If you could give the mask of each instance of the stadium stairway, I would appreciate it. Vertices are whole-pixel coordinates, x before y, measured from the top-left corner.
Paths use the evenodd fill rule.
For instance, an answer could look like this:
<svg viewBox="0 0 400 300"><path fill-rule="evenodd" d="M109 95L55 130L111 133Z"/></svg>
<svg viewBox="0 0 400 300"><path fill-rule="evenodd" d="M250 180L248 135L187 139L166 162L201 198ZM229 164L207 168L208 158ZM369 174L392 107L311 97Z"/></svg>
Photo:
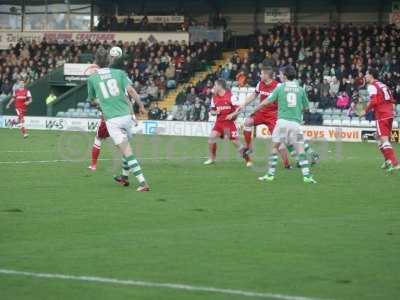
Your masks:
<svg viewBox="0 0 400 300"><path fill-rule="evenodd" d="M214 61L214 65L209 68L209 69L205 71L197 72L195 74L188 82L183 84L179 84L176 89L168 93L168 94L162 102L159 102L159 107L162 109L166 108L169 112L174 105L175 105L178 94L185 90L189 85L195 85L199 82L203 80L210 74L211 74L217 70L219 65L223 65L224 63L228 62L234 52L224 52L222 59Z"/></svg>

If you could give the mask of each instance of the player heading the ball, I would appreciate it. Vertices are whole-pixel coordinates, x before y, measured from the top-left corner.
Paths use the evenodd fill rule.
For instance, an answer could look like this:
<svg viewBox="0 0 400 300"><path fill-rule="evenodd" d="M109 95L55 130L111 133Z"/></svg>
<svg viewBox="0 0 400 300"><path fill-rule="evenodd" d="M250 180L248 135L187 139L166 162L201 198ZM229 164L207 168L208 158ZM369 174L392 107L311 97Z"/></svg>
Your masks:
<svg viewBox="0 0 400 300"><path fill-rule="evenodd" d="M88 96L90 100L98 102L106 122L106 126L110 136L113 141L122 154L122 175L113 177L117 182L124 186L129 186L128 176L132 172L139 183L138 192L142 192L149 191L149 188L139 163L133 153L129 141L133 134L132 129L134 122L132 103L125 94L128 94L139 106L140 113L145 113L144 106L127 75L124 71L107 67L112 63L109 54L103 47L99 47L95 56L95 62L100 68L89 77L87 82L88 88Z"/></svg>

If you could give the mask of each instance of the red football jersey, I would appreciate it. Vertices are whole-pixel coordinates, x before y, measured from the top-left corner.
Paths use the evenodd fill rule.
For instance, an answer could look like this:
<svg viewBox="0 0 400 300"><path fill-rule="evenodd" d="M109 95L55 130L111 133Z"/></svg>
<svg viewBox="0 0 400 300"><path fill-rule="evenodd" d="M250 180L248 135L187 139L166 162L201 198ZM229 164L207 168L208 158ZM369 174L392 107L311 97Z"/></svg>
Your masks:
<svg viewBox="0 0 400 300"><path fill-rule="evenodd" d="M263 81L260 81L257 85L255 91L256 94L260 96L260 102L261 102L269 96L278 85L279 83L275 80L273 80L268 84ZM278 105L277 101L274 102L266 106L259 111L266 115L277 115L278 109Z"/></svg>
<svg viewBox="0 0 400 300"><path fill-rule="evenodd" d="M26 101L31 98L31 94L29 90L26 88L18 88L13 91L13 96L15 99L15 107L19 109L25 109L26 107Z"/></svg>
<svg viewBox="0 0 400 300"><path fill-rule="evenodd" d="M230 90L226 90L225 94L222 96L217 95L217 94L212 97L211 106L211 110L213 110L217 112L217 117L216 122L220 122L229 121L231 120L226 120L226 117L237 109L239 105L239 101L237 97L236 96L232 94Z"/></svg>
<svg viewBox="0 0 400 300"><path fill-rule="evenodd" d="M369 103L366 109L366 112L373 110L374 114L376 120L380 120L392 118L394 117L394 100L387 86L384 84L376 80L371 84L368 85L368 91L370 99Z"/></svg>

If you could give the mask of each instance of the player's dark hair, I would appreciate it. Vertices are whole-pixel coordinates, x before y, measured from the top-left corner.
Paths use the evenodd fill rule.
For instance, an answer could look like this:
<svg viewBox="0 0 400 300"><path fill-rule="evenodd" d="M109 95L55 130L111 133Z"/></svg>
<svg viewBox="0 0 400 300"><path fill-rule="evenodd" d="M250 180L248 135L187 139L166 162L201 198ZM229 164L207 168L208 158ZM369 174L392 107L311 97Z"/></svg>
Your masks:
<svg viewBox="0 0 400 300"><path fill-rule="evenodd" d="M227 84L225 80L223 79L217 79L216 82L217 85L221 87L225 90L227 89Z"/></svg>
<svg viewBox="0 0 400 300"><path fill-rule="evenodd" d="M375 68L370 68L369 70L368 68L368 72L374 79L378 79L379 77L379 71Z"/></svg>
<svg viewBox="0 0 400 300"><path fill-rule="evenodd" d="M290 81L295 79L297 74L295 68L293 66L289 65L285 67L283 71L284 76L289 80L290 80Z"/></svg>
<svg viewBox="0 0 400 300"><path fill-rule="evenodd" d="M108 52L104 47L100 46L97 50L95 54L95 64L99 66L100 68L104 68L108 66L110 62Z"/></svg>
<svg viewBox="0 0 400 300"><path fill-rule="evenodd" d="M272 66L267 65L263 65L261 69L261 72L268 74L272 79L273 73L274 71Z"/></svg>

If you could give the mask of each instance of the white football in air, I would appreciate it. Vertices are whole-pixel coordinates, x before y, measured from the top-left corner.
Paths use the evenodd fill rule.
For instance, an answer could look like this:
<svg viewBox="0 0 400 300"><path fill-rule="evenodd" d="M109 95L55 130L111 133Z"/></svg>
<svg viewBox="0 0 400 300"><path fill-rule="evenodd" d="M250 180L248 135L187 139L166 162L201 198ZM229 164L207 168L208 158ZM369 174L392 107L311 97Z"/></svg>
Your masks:
<svg viewBox="0 0 400 300"><path fill-rule="evenodd" d="M114 46L116 47L112 47L110 50L110 56L113 57L118 57L122 56L122 49L120 47Z"/></svg>

